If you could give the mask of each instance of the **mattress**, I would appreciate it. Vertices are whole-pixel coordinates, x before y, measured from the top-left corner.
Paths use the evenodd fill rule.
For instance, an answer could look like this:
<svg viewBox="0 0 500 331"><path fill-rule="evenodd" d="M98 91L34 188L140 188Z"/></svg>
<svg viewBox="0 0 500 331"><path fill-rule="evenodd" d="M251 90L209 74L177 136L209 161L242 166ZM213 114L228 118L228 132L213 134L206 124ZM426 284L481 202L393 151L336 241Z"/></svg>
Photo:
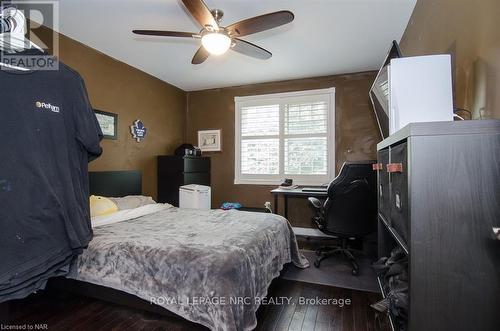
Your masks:
<svg viewBox="0 0 500 331"><path fill-rule="evenodd" d="M309 266L308 261L299 253L295 236L289 223L285 218L274 214L236 211L180 209L166 204L155 204L118 212L114 215L94 221L94 238L84 252L74 263L68 277L127 292L164 308L189 320L203 325L213 330L252 330L257 324L255 313L266 294L271 281L278 276L284 264L291 262L302 269Z"/></svg>

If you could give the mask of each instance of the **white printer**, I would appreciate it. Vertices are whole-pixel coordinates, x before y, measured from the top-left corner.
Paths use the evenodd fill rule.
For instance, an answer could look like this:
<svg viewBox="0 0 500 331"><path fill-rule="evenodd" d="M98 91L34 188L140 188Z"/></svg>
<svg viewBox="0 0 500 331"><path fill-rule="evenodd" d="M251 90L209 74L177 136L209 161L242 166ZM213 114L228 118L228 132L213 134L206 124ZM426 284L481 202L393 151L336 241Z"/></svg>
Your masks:
<svg viewBox="0 0 500 331"><path fill-rule="evenodd" d="M199 209L203 209L207 210L211 209L211 188L208 186L193 184L188 185L180 186L179 191L179 207L182 208Z"/></svg>

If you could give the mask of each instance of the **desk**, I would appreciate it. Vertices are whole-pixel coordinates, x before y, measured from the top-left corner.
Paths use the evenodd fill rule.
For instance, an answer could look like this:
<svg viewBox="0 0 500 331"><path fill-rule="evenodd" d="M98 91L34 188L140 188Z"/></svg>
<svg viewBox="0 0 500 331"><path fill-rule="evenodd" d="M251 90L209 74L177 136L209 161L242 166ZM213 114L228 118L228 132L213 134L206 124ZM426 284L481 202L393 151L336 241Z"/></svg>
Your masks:
<svg viewBox="0 0 500 331"><path fill-rule="evenodd" d="M288 219L288 197L292 196L293 197L301 197L305 198L312 197L321 198L325 198L328 196L327 191L318 191L314 192L308 191L303 191L301 187L294 189L283 189L277 188L270 191L274 196L274 210L277 215L278 213L278 199L280 195L284 195L284 217Z"/></svg>

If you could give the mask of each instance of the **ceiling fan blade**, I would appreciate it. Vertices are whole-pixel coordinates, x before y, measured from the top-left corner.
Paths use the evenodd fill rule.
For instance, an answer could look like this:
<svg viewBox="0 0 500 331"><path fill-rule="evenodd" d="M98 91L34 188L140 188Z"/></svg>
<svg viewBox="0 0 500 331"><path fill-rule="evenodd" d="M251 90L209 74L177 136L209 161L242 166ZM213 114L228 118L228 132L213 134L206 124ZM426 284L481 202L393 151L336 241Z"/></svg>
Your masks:
<svg viewBox="0 0 500 331"><path fill-rule="evenodd" d="M212 26L216 30L218 30L218 24L217 22L203 0L181 0L190 13L203 28L208 25Z"/></svg>
<svg viewBox="0 0 500 331"><path fill-rule="evenodd" d="M199 34L196 33L186 32L170 31L152 30L135 30L131 31L135 34L142 35L160 36L175 37L185 37L200 38Z"/></svg>
<svg viewBox="0 0 500 331"><path fill-rule="evenodd" d="M233 45L231 49L239 53L252 57L265 60L272 57L272 53L268 51L263 48L251 43L234 37L233 41Z"/></svg>
<svg viewBox="0 0 500 331"><path fill-rule="evenodd" d="M193 64L200 64L204 62L209 56L209 54L202 45L200 47L196 53L195 54L191 62Z"/></svg>
<svg viewBox="0 0 500 331"><path fill-rule="evenodd" d="M289 11L278 11L247 19L237 22L226 27L226 29L230 35L239 37L248 35L256 33L270 29L292 22L294 18L294 14Z"/></svg>

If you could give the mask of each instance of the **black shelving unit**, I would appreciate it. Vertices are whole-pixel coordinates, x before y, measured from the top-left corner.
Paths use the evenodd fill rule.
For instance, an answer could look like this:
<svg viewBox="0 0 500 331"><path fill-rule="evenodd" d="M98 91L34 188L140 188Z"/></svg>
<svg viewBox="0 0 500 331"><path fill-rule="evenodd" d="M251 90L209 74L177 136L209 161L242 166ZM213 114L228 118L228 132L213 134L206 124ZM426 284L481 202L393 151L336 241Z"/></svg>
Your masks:
<svg viewBox="0 0 500 331"><path fill-rule="evenodd" d="M404 328L409 331L432 330L497 330L500 323L498 311L500 304L500 262L500 243L491 229L500 225L500 120L495 120L477 121L419 123L411 124L377 144L378 162L379 221L378 227L379 257L388 256L393 248L400 246L408 256L408 325ZM383 278L378 280L383 297L387 295L384 291ZM390 316L392 330L397 330L398 323Z"/></svg>
<svg viewBox="0 0 500 331"><path fill-rule="evenodd" d="M179 206L179 187L184 185L195 184L210 186L210 171L211 165L209 157L180 156L172 155L158 156L157 162L158 180L158 202L171 204L175 206Z"/></svg>

